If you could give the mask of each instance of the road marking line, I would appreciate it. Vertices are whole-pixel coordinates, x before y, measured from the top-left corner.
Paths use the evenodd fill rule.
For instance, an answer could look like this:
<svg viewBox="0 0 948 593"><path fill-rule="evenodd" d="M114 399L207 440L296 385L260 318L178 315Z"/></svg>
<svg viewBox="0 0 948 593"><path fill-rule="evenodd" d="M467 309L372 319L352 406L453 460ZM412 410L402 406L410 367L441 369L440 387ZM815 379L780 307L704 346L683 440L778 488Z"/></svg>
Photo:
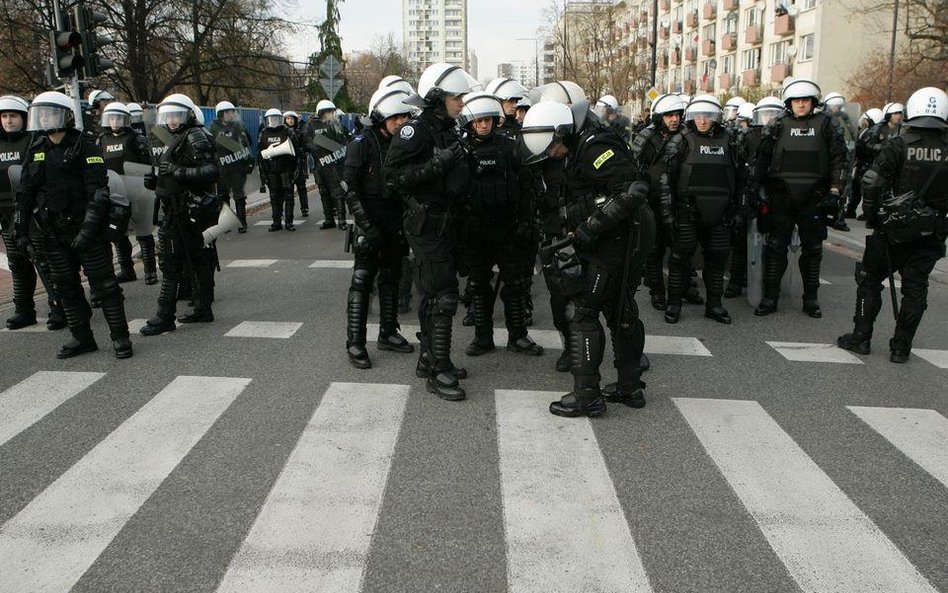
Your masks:
<svg viewBox="0 0 948 593"><path fill-rule="evenodd" d="M10 271L8 258L5 252L0 252L0 269L2 269L9 272Z"/></svg>
<svg viewBox="0 0 948 593"><path fill-rule="evenodd" d="M756 401L673 398L674 402L716 465L754 519L775 552L804 592L864 593L870 591L889 591L934 593L934 589L886 536L832 481Z"/></svg>
<svg viewBox="0 0 948 593"><path fill-rule="evenodd" d="M650 592L651 588L590 423L584 419L564 419L553 416L547 411L549 402L560 397L560 393L530 391L496 390L495 395L501 482L507 550L507 572L509 593L525 593L558 591L609 592Z"/></svg>
<svg viewBox="0 0 948 593"><path fill-rule="evenodd" d="M0 583L1 593L21 593L27 591L68 591L94 562L132 516L252 380L244 378L179 376L38 496L18 514L0 528L0 563L4 573Z"/></svg>
<svg viewBox="0 0 948 593"><path fill-rule="evenodd" d="M857 416L923 469L948 488L948 419L934 410L926 409L891 408L846 406Z"/></svg>
<svg viewBox="0 0 948 593"><path fill-rule="evenodd" d="M325 268L348 269L352 269L354 261L352 260L317 260L308 266L310 268Z"/></svg>
<svg viewBox="0 0 948 593"><path fill-rule="evenodd" d="M948 350L925 349L913 348L912 353L934 365L942 369L948 369Z"/></svg>
<svg viewBox="0 0 948 593"><path fill-rule="evenodd" d="M862 360L834 344L787 342L767 341L766 343L789 361L800 362L817 362L847 364L863 364Z"/></svg>
<svg viewBox="0 0 948 593"><path fill-rule="evenodd" d="M359 591L372 537L381 507L387 478L409 393L408 385L353 383L332 383L296 445L243 544L234 556L217 592L311 592L338 593Z"/></svg>
<svg viewBox="0 0 948 593"><path fill-rule="evenodd" d="M84 390L103 377L106 373L85 372L39 371L0 394L0 446L48 414L66 401Z"/></svg>
<svg viewBox="0 0 948 593"><path fill-rule="evenodd" d="M239 260L234 260L228 263L225 267L230 268L265 268L277 263L278 260L274 259L237 259Z"/></svg>
<svg viewBox="0 0 948 593"><path fill-rule="evenodd" d="M281 339L289 339L300 329L303 323L299 322L278 322L256 321L244 321L225 333L225 337L256 338Z"/></svg>

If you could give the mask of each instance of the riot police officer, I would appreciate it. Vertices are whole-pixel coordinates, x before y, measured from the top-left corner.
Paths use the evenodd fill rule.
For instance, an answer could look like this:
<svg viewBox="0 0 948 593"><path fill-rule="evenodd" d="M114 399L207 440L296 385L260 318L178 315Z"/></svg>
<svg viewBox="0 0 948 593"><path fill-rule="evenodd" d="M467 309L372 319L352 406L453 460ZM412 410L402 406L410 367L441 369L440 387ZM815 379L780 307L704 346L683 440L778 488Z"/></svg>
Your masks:
<svg viewBox="0 0 948 593"><path fill-rule="evenodd" d="M330 100L321 100L317 104L315 117L311 117L305 128L304 144L307 150L312 154L314 162L314 175L319 191L325 219L319 228L324 229L336 227L344 231L347 227L345 205L345 195L341 187L341 167L344 162L345 150L349 137L335 117L336 107Z"/></svg>
<svg viewBox="0 0 948 593"><path fill-rule="evenodd" d="M860 221L865 221L865 213L857 214L856 210L862 198L862 177L871 165L877 154L879 147L871 135L874 127L883 121L882 109L872 108L866 111L860 119L860 124L862 128L857 135L855 143L854 157L855 163L849 201L846 212L846 217L854 217Z"/></svg>
<svg viewBox="0 0 948 593"><path fill-rule="evenodd" d="M763 269L763 297L754 313L759 317L776 312L781 280L787 265L787 253L794 226L798 227L801 243L800 270L803 282L803 311L813 318L820 318L822 313L818 299L820 270L827 223L831 225L837 212L844 180L845 146L840 130L825 113L816 112L821 92L815 82L799 77L784 87L782 95L786 111L782 117L772 120L764 129L751 182L752 194L761 186L767 191L761 198L758 214L758 229L767 235L762 257Z"/></svg>
<svg viewBox="0 0 948 593"><path fill-rule="evenodd" d="M651 107L651 123L637 134L631 145L632 154L639 172L649 183L649 204L656 219L660 219L662 211L660 201L659 181L665 170L664 147L668 140L680 132L686 104L679 94L663 94L654 100ZM672 237L660 229L657 233L652 249L648 255L645 274L646 284L650 288L651 304L655 309L663 311L667 308L666 291L663 272L665 254L672 244Z"/></svg>
<svg viewBox="0 0 948 593"><path fill-rule="evenodd" d="M121 175L125 173L124 162L151 164L151 154L145 137L131 128L131 115L126 106L118 102L112 102L105 106L102 112L100 127L104 130L98 138L98 144L103 156L107 168ZM129 282L137 279L132 258L132 243L126 235L115 240L116 255L121 271L115 276L119 283ZM135 236L141 248L141 255L145 273L145 281L147 285L158 284L154 236L150 235Z"/></svg>
<svg viewBox="0 0 948 593"><path fill-rule="evenodd" d="M103 90L92 90L89 94L87 100L88 105L87 110L83 112L83 130L96 138L103 132L100 124L102 109L109 103L117 100L110 92Z"/></svg>
<svg viewBox="0 0 948 593"><path fill-rule="evenodd" d="M14 219L15 203L7 170L12 166L22 164L23 157L30 142L30 136L27 132L28 103L19 96L8 95L0 97L0 233L5 246L12 279L14 314L6 320L6 327L13 331L37 323L34 299L38 268L47 292L50 313L46 323L49 330L58 330L66 326L66 320L61 306L56 298L55 287L51 285L48 265L41 251L24 252L14 241Z"/></svg>
<svg viewBox="0 0 948 593"><path fill-rule="evenodd" d="M664 318L667 323L677 323L680 317L684 288L690 277L692 258L699 243L703 251L706 295L705 317L724 324L731 324L731 318L722 305L724 274L730 246L729 221L735 210L735 194L737 186L737 159L733 151L731 134L721 123L722 108L717 99L710 95L698 95L690 102L685 111L686 128L667 142L664 149L665 171L660 180L662 224L672 237L672 254L669 261L669 296Z"/></svg>
<svg viewBox="0 0 948 593"><path fill-rule="evenodd" d="M567 159L566 228L578 254L583 273L580 285L570 290L575 310L568 326L574 385L572 392L550 404L550 412L563 417L598 416L606 410L601 390L599 368L603 358L605 336L598 317L604 312L611 333L618 378L616 393L609 399L635 407L645 406L645 398L639 363L644 349L645 333L634 299L635 288L639 284L642 264L654 236L654 221L647 203L648 185L637 176L629 146L589 111L588 102L581 99L570 106L544 101L534 104L526 116L521 134L525 147L533 155Z"/></svg>
<svg viewBox="0 0 948 593"><path fill-rule="evenodd" d="M891 137L883 143L878 156L863 178L864 209L867 225L876 230L867 240L863 257L856 267L857 289L853 331L837 338L839 347L861 354L869 354L874 322L882 306L883 281L896 271L900 272L902 299L893 336L889 343L891 363L905 363L909 359L915 334L927 305L928 278L937 260L945 256L948 233L948 152L948 95L940 89L927 87L914 92L903 108L906 119L901 134Z"/></svg>
<svg viewBox="0 0 948 593"><path fill-rule="evenodd" d="M612 127L615 132L626 142L631 141L631 122L628 117L621 113L618 102L615 96L607 94L601 97L597 102L595 106L595 111L597 115L602 121Z"/></svg>
<svg viewBox="0 0 948 593"><path fill-rule="evenodd" d="M837 92L830 92L823 98L824 110L833 120L842 134L846 149L846 159L843 167L844 175L843 192L840 209L833 223L833 228L840 231L847 232L851 230L845 220L846 207L852 183L851 176L853 172L856 135L856 127L844 109L845 101L843 95Z"/></svg>
<svg viewBox="0 0 948 593"><path fill-rule="evenodd" d="M738 120L742 119L742 113L750 108L751 118L746 127L740 128L735 139L735 150L738 162L738 204L732 226L731 260L730 277L724 294L724 298L733 298L741 295L743 288L747 286L748 258L748 222L756 216L759 199L749 188L748 180L754 170L756 155L762 136L763 127L772 119L784 113L784 104L779 98L772 96L762 98L757 104L745 102L738 109Z"/></svg>
<svg viewBox="0 0 948 593"><path fill-rule="evenodd" d="M438 62L428 67L420 76L417 98L423 106L422 112L403 126L393 140L385 162L386 183L399 192L405 201L404 230L417 262L421 301L419 310L421 349L416 374L427 378L426 389L445 400L463 400L466 395L458 380L466 377L466 370L455 367L450 358L453 317L457 309L459 296L457 276L457 246L453 228L461 200L468 194L472 163L456 131L456 120L464 106L462 98L477 82L460 67Z"/></svg>
<svg viewBox="0 0 948 593"><path fill-rule="evenodd" d="M293 185L298 169L298 155L302 150L295 131L285 125L283 115L279 109L271 108L264 115L265 124L258 133L258 161L261 183L261 192L269 189L272 214L272 223L268 230L272 232L281 230L296 231L293 221L294 211ZM272 155L266 150L281 147L276 155Z"/></svg>
<svg viewBox="0 0 948 593"><path fill-rule="evenodd" d="M218 195L222 203L229 205L232 195L235 208L235 213L240 222L238 233L247 232L246 207L247 198L245 190L247 176L253 171L254 163L250 149L250 140L247 131L239 120L236 108L230 101L220 101L215 107L216 118L211 125L209 131L214 140L215 151L220 173L218 184Z"/></svg>
<svg viewBox="0 0 948 593"><path fill-rule="evenodd" d="M309 208L307 184L309 155L305 150L301 150L297 155L298 161L296 174L293 181L293 184L299 196L299 200L301 217L305 218L309 216ZM294 111L285 111L283 114L284 120L284 124L293 131L297 138L297 144L302 147L304 144L304 129L299 114Z"/></svg>
<svg viewBox="0 0 948 593"><path fill-rule="evenodd" d="M380 326L377 349L405 353L413 352L415 348L398 332L399 286L402 270L402 258L409 252L402 225L402 206L399 196L387 188L384 181L384 163L392 139L409 118L413 108L403 102L410 94L396 87L388 87L376 91L370 100L367 127L348 145L343 179L347 203L355 222L353 247L355 258L347 305L347 353L350 364L359 369L371 368L372 364L366 349L366 321L371 290L377 278Z"/></svg>
<svg viewBox="0 0 948 593"><path fill-rule="evenodd" d="M161 145L152 144L158 174L146 176L146 186L155 190L162 212L158 234L160 244L162 277L158 300L158 311L139 332L144 336L158 335L175 329L176 304L179 286L183 279L190 278L194 307L193 313L177 317L181 323L203 323L215 321L211 307L212 297L213 270L210 260L214 251L205 248L202 231L217 222L219 208L215 184L219 174L212 136L199 122L197 115L198 109L190 98L182 94L171 94L158 105L154 135Z"/></svg>
<svg viewBox="0 0 948 593"><path fill-rule="evenodd" d="M475 338L465 352L471 356L479 356L494 349L492 316L495 293L491 283L495 264L499 269L500 297L503 302L508 334L507 350L532 355L542 355L543 349L529 338L526 322L527 300L524 286L527 266L532 276L532 262L524 261L517 249L526 242L536 243L534 237L532 185L530 176L521 174L517 142L498 131L503 118L501 104L492 94L476 91L465 96L464 107L458 120L474 153L475 168L465 215L465 257L469 270L469 281L471 292L471 309L474 318Z"/></svg>
<svg viewBox="0 0 948 593"><path fill-rule="evenodd" d="M486 92L496 97L501 103L503 114L502 122L497 132L502 133L516 140L521 126L516 117L518 103L528 95L527 90L518 82L510 78L501 77L493 80L484 88Z"/></svg>
<svg viewBox="0 0 948 593"><path fill-rule="evenodd" d="M147 137L146 125L144 121L144 111L141 105L137 103L127 103L126 105L131 115L131 127L137 132Z"/></svg>
<svg viewBox="0 0 948 593"><path fill-rule="evenodd" d="M92 292L99 296L116 358L130 358L133 354L124 307L124 297L113 270L107 230L114 225L116 233L125 233L109 195L105 164L92 136L76 130L72 99L59 92L43 92L35 98L29 110L29 130L39 132L26 150L14 228L19 245L29 239L48 259L52 281L62 302L72 338L59 349L58 358L69 358L98 349L90 325L91 311L80 282L80 266L89 281ZM31 233L31 220L36 227Z"/></svg>

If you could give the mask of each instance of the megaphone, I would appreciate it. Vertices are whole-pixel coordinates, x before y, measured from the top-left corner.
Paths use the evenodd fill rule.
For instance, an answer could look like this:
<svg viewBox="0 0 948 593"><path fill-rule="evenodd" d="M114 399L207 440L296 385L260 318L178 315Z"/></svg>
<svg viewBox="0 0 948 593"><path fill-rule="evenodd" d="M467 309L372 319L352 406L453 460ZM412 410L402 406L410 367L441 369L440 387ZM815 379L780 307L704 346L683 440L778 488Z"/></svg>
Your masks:
<svg viewBox="0 0 948 593"><path fill-rule="evenodd" d="M220 211L217 224L206 229L202 233L205 246L209 246L211 243L224 234L241 226L241 222L228 204L223 204Z"/></svg>
<svg viewBox="0 0 948 593"><path fill-rule="evenodd" d="M295 156L295 150L290 139L289 138L281 143L262 150L261 153L262 158L269 160L279 156L287 155L290 156Z"/></svg>

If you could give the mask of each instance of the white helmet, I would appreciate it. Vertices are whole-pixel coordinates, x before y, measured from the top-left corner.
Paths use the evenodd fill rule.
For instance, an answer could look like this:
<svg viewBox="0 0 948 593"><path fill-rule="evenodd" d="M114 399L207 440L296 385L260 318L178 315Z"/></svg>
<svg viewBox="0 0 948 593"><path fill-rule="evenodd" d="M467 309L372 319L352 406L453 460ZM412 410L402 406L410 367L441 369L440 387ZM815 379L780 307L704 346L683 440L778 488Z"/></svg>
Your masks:
<svg viewBox="0 0 948 593"><path fill-rule="evenodd" d="M172 123L176 123L180 125L203 123L203 115L200 110L188 96L179 93L175 93L164 98L157 108L156 125L167 125Z"/></svg>
<svg viewBox="0 0 948 593"><path fill-rule="evenodd" d="M495 96L502 101L517 99L518 100L526 96L528 92L525 87L513 79L503 77L492 80L485 88L486 92Z"/></svg>
<svg viewBox="0 0 948 593"><path fill-rule="evenodd" d="M281 110L276 108L269 108L264 115L264 120L266 127L272 128L276 128L283 124L283 114Z"/></svg>
<svg viewBox="0 0 948 593"><path fill-rule="evenodd" d="M698 117L706 117L711 119L716 122L720 122L722 113L722 108L720 102L714 96L705 94L696 96L688 105L685 110L685 121L691 121Z"/></svg>
<svg viewBox="0 0 948 593"><path fill-rule="evenodd" d="M282 113L284 120L288 117L294 117L298 123L300 119L300 117L298 113L294 111L290 110L289 110Z"/></svg>
<svg viewBox="0 0 948 593"><path fill-rule="evenodd" d="M948 127L948 96L943 90L933 87L925 87L914 92L906 103L904 115L906 119L905 125L912 127L933 128L943 128Z"/></svg>
<svg viewBox="0 0 948 593"><path fill-rule="evenodd" d="M751 102L744 102L738 107L736 117L739 120L752 121L754 117L754 112L755 104Z"/></svg>
<svg viewBox="0 0 948 593"><path fill-rule="evenodd" d="M128 103L126 105L131 115L131 123L140 123L144 121L144 111L141 105L137 103Z"/></svg>
<svg viewBox="0 0 948 593"><path fill-rule="evenodd" d="M745 99L739 96L734 96L727 101L724 106L724 120L729 121L735 119L737 116L739 107L747 102Z"/></svg>
<svg viewBox="0 0 948 593"><path fill-rule="evenodd" d="M418 95L428 104L432 104L445 98L463 95L474 90L479 90L479 86L475 79L459 66L443 62L430 65L420 76L418 86Z"/></svg>
<svg viewBox="0 0 948 593"><path fill-rule="evenodd" d="M103 129L125 128L130 126L131 122L131 113L127 107L120 102L111 102L103 109L100 121L100 124Z"/></svg>
<svg viewBox="0 0 948 593"><path fill-rule="evenodd" d="M236 107L231 102L227 101L222 101L217 103L215 107L215 113L219 118L222 111L232 110L236 110Z"/></svg>
<svg viewBox="0 0 948 593"><path fill-rule="evenodd" d="M684 93L678 93L679 97L683 100L686 105L691 102L692 98L692 96Z"/></svg>
<svg viewBox="0 0 948 593"><path fill-rule="evenodd" d="M760 126L766 125L770 120L786 111L786 107L782 101L775 96L768 96L761 99L757 103L753 110L753 124Z"/></svg>
<svg viewBox="0 0 948 593"><path fill-rule="evenodd" d="M24 99L18 96L12 95L0 96L0 112L15 112L20 113L23 117L25 122L28 113L29 103Z"/></svg>
<svg viewBox="0 0 948 593"><path fill-rule="evenodd" d="M881 123L883 120L883 113L881 109L877 108L872 108L867 110L864 114L870 122L871 125Z"/></svg>
<svg viewBox="0 0 948 593"><path fill-rule="evenodd" d="M530 110L525 115L521 131L521 137L525 147L534 157L543 157L551 145L556 141L560 141L575 130L572 110L567 106L561 103L549 101L543 101L532 106Z"/></svg>
<svg viewBox="0 0 948 593"><path fill-rule="evenodd" d="M651 104L651 114L662 115L678 111L684 112L687 106L687 102L683 100L682 96L673 92L672 94L664 94L657 97Z"/></svg>
<svg viewBox="0 0 948 593"><path fill-rule="evenodd" d="M369 119L373 125L380 125L388 118L396 115L405 114L411 114L413 111L413 107L403 102L410 97L411 93L398 86L393 85L388 87L383 87L374 92L369 102Z"/></svg>
<svg viewBox="0 0 948 593"><path fill-rule="evenodd" d="M836 109L841 109L845 104L845 99L841 93L837 92L831 92L826 94L823 101L824 105Z"/></svg>
<svg viewBox="0 0 948 593"><path fill-rule="evenodd" d="M34 98L28 110L28 131L45 131L52 132L74 127L75 121L74 101L61 92L50 91L41 93Z"/></svg>
<svg viewBox="0 0 948 593"><path fill-rule="evenodd" d="M111 101L115 101L115 97L107 91L103 90L92 90L88 96L88 102L90 106L95 107L96 102Z"/></svg>
<svg viewBox="0 0 948 593"><path fill-rule="evenodd" d="M892 114L899 113L904 113L904 106L900 103L891 102L884 105L882 110L883 116L883 120L887 122L890 120Z"/></svg>
<svg viewBox="0 0 948 593"><path fill-rule="evenodd" d="M785 105L789 108L791 99L811 98L815 101L814 106L820 103L821 91L818 85L811 80L804 78L796 78L784 86L782 93L782 98Z"/></svg>
<svg viewBox="0 0 948 593"><path fill-rule="evenodd" d="M401 77L396 75L386 75L380 82L378 86L378 90L389 88L395 88L403 90L410 94L414 92L414 90L411 84Z"/></svg>
<svg viewBox="0 0 948 593"><path fill-rule="evenodd" d="M619 107L617 99L612 95L605 95L596 102L595 111L600 117L602 117L609 113L618 111Z"/></svg>
<svg viewBox="0 0 948 593"><path fill-rule="evenodd" d="M464 99L464 106L457 120L459 125L463 127L477 119L488 117L494 118L494 125L498 126L504 118L503 110L500 100L494 95L488 92L482 91L467 94Z"/></svg>
<svg viewBox="0 0 948 593"><path fill-rule="evenodd" d="M525 96L520 99L517 104L517 109L529 109L532 105L531 99Z"/></svg>
<svg viewBox="0 0 948 593"><path fill-rule="evenodd" d="M529 94L532 103L536 104L541 101L551 101L563 104L570 105L588 100L585 92L577 83L570 81L557 81L552 83L546 84L532 89Z"/></svg>
<svg viewBox="0 0 948 593"><path fill-rule="evenodd" d="M331 110L334 112L336 108L335 104L331 101L326 99L322 99L317 103L316 110L317 116L320 116L324 111Z"/></svg>

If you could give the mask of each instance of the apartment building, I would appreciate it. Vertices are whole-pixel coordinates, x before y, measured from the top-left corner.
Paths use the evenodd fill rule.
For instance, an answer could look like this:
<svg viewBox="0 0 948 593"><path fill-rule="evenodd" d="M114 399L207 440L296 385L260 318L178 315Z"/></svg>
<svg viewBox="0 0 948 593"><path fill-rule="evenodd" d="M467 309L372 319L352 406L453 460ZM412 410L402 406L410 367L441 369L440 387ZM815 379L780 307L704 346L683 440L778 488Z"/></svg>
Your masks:
<svg viewBox="0 0 948 593"><path fill-rule="evenodd" d="M402 0L403 42L408 60L421 71L432 63L445 62L459 65L467 69L471 68L468 46L468 21L467 0Z"/></svg>
<svg viewBox="0 0 948 593"><path fill-rule="evenodd" d="M787 77L805 77L815 79L825 91L848 92L846 81L861 65L866 58L876 52L888 52L892 23L892 12L859 10L872 4L866 0L658 0L656 88L661 92L708 93L718 95L747 95L756 98L778 90ZM650 66L653 37L653 0L626 0L614 4L613 24L616 49L629 60ZM644 85L639 81L632 81L633 93L630 100L637 108L647 104L639 91Z"/></svg>

